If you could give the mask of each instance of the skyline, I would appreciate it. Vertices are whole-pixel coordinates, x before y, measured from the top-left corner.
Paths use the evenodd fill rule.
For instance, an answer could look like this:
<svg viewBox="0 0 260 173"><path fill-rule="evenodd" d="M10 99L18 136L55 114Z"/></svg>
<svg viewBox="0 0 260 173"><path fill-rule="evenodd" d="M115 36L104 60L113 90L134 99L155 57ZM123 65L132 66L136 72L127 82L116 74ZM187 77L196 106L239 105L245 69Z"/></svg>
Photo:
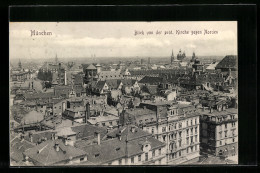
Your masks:
<svg viewBox="0 0 260 173"><path fill-rule="evenodd" d="M55 58L56 54L60 58L90 58L95 54L95 58L102 57L119 57L123 58L134 57L170 57L172 49L176 58L179 50L185 51L186 56L191 56L193 51L198 56L214 56L237 55L237 22L231 22L66 22L62 23L52 22L29 22L20 23L16 22L10 22L9 47L10 59L28 59L47 58L45 59ZM204 29L211 31L217 31L219 34L197 35L191 35L191 31L204 31ZM51 32L51 35L31 36L33 30ZM153 31L153 35L135 35L135 31L142 31L145 33L149 31ZM190 31L190 34L183 34L177 35L177 30L182 31ZM174 35L164 35L165 31L172 31ZM162 35L156 35L156 31L162 31Z"/></svg>

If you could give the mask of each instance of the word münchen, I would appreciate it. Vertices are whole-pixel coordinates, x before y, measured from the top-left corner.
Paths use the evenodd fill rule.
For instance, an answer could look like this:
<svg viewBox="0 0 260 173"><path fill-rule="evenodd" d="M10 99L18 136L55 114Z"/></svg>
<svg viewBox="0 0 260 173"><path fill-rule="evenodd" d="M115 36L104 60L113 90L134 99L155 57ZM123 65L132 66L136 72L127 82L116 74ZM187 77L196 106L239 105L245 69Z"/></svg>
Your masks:
<svg viewBox="0 0 260 173"><path fill-rule="evenodd" d="M31 30L31 37L34 36L46 36L44 35L48 36L52 35L52 32L46 32L45 30L43 31Z"/></svg>

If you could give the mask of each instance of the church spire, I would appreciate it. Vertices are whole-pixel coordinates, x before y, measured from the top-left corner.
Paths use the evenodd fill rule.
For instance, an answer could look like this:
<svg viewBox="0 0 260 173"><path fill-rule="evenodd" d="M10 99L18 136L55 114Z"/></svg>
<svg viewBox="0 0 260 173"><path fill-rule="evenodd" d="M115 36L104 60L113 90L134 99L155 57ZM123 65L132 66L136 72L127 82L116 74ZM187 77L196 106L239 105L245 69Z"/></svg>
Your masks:
<svg viewBox="0 0 260 173"><path fill-rule="evenodd" d="M57 54L56 52L55 63L57 66L58 62Z"/></svg>
<svg viewBox="0 0 260 173"><path fill-rule="evenodd" d="M21 70L22 69L22 65L20 60L19 58L18 66Z"/></svg>
<svg viewBox="0 0 260 173"><path fill-rule="evenodd" d="M171 60L171 64L173 64L174 58L173 49L172 51Z"/></svg>

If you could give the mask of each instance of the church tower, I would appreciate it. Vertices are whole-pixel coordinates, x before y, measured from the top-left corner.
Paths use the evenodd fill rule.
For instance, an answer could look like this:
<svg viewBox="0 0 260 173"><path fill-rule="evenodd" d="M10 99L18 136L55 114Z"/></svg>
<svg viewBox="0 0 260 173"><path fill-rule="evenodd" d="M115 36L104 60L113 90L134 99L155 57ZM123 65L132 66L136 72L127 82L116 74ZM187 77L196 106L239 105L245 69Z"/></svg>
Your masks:
<svg viewBox="0 0 260 173"><path fill-rule="evenodd" d="M20 59L19 60L18 65L19 69L22 69L22 65Z"/></svg>
<svg viewBox="0 0 260 173"><path fill-rule="evenodd" d="M171 64L173 64L174 58L173 49L172 51L171 60Z"/></svg>

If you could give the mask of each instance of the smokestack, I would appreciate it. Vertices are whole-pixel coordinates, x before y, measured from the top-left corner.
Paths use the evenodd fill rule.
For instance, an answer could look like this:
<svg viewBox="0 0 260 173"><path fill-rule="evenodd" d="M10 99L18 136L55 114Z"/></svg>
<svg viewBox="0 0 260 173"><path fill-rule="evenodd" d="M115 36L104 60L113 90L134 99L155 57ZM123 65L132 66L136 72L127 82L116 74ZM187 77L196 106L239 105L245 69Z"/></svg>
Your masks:
<svg viewBox="0 0 260 173"><path fill-rule="evenodd" d="M87 123L87 121L90 117L90 105L88 101L86 105L85 119L85 123Z"/></svg>
<svg viewBox="0 0 260 173"><path fill-rule="evenodd" d="M64 85L67 85L67 79L66 70L64 70Z"/></svg>

